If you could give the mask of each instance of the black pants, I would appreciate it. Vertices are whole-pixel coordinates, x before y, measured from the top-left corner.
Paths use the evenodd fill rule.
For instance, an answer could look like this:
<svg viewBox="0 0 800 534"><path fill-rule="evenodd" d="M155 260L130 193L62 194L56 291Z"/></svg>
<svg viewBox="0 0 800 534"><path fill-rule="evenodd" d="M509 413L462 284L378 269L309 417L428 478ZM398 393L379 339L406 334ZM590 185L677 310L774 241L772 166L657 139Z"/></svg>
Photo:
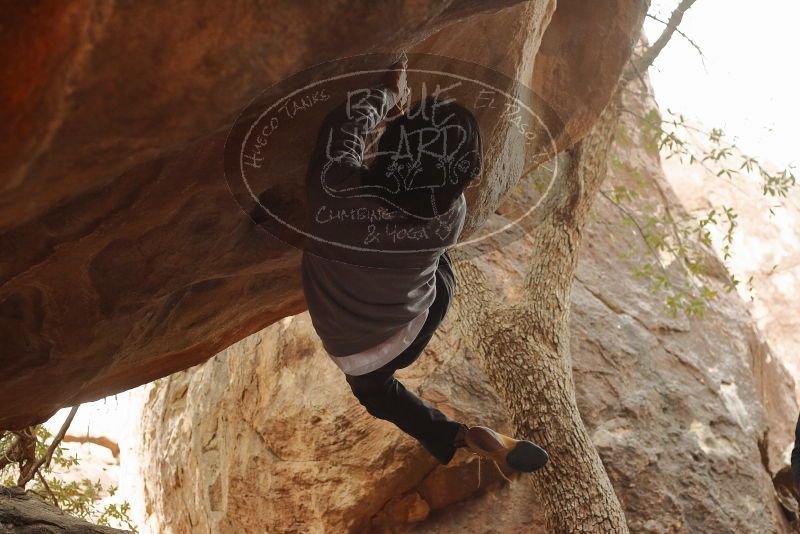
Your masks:
<svg viewBox="0 0 800 534"><path fill-rule="evenodd" d="M395 370L409 366L420 356L447 312L455 289L455 279L449 257L446 252L441 257L435 274L436 282L436 297L429 310L428 316L420 332L409 347L381 368L360 376L346 375L346 379L354 394L371 415L390 422L419 441L441 464L447 464L455 454L454 438L461 424L450 419L444 414L409 391L393 375Z"/></svg>

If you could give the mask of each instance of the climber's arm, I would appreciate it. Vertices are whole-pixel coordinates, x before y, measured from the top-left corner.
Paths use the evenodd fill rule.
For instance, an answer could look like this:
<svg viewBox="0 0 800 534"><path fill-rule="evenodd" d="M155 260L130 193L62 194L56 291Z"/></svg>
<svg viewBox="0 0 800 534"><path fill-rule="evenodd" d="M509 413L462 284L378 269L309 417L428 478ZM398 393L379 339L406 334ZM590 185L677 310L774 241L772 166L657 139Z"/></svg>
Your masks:
<svg viewBox="0 0 800 534"><path fill-rule="evenodd" d="M370 89L360 90L350 94L344 114L346 118L344 122L331 125L326 153L327 160L355 168L362 167L366 140L368 136L387 116L389 112L396 104L394 93L387 87L375 87Z"/></svg>
<svg viewBox="0 0 800 534"><path fill-rule="evenodd" d="M401 113L406 102L407 92L405 84L405 62L394 65L380 85L371 88L354 91L348 95L348 100L339 111L333 114L327 126L327 142L323 156L323 179L326 187L332 190L343 192L352 187L361 187L361 174L365 169L363 162L367 139L382 121Z"/></svg>

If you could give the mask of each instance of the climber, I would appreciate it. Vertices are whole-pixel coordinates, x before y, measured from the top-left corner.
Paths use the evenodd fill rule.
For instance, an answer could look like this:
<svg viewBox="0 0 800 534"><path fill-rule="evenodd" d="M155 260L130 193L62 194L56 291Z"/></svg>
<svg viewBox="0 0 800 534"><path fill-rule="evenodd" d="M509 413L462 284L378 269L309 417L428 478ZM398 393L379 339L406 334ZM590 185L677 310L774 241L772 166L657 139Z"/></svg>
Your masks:
<svg viewBox="0 0 800 534"><path fill-rule="evenodd" d="M393 375L396 370L410 366L421 354L447 313L456 283L447 247L455 244L465 222L466 204L463 192L469 183L476 183L481 169L481 142L478 124L473 114L458 103L430 97L410 107L405 58L388 69L380 84L361 91L352 91L347 101L330 112L322 124L306 179L310 237L302 255L302 277L305 296L312 323L332 361L342 370L353 394L372 416L388 421L417 440L440 464L448 464L459 447L494 461L508 472L532 472L544 466L549 459L545 451L530 441L515 439L483 426L472 426L453 420L405 388ZM385 126L371 166L364 165L366 142L383 122Z"/></svg>

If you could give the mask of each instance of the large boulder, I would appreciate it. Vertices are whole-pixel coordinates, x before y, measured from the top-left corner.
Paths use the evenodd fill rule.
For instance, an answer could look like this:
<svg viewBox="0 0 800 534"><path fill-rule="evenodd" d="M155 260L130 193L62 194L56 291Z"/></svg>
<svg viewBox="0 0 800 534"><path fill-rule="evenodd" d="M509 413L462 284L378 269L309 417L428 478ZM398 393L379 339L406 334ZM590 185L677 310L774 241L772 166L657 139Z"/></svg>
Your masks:
<svg viewBox="0 0 800 534"><path fill-rule="evenodd" d="M143 395L142 441L138 455L142 464L148 527L154 532L172 533L187 532L363 532L369 526L394 526L422 521L439 509L501 484L503 480L492 464L484 463L479 481L476 463L462 457L463 465L444 471L416 442L390 425L371 418L350 393L341 371L328 359L313 332L307 313L281 320L264 331L246 338L202 365L160 380ZM496 395L480 383L483 377L474 362L463 363L463 351L437 340L419 364L402 373L405 383L451 415L490 423L509 430L504 410L487 413L486 407L499 405ZM529 521L529 503L520 502L517 511ZM462 531L452 524L443 532Z"/></svg>
<svg viewBox="0 0 800 534"><path fill-rule="evenodd" d="M0 428L20 427L44 419L59 407L102 397L194 365L275 321L304 310L298 266L299 252L260 231L235 203L223 176L223 149L226 133L239 111L265 88L312 64L365 52L412 50L441 54L445 71L448 56L486 65L530 86L553 107L565 125L556 142L561 149L585 133L607 101L638 32L645 3L634 0L524 2L509 0L411 0L378 5L373 2L195 2L164 7L158 2L115 3L48 1L5 6L1 65L7 81L0 89L0 136L0 238L0 366L4 373L0 397ZM523 156L501 128L486 139L488 176L471 202L469 232L491 214L504 193L512 188Z"/></svg>
<svg viewBox="0 0 800 534"><path fill-rule="evenodd" d="M402 532L543 532L537 502L526 477L512 477L510 485L492 464L480 464L462 449L448 466L440 466L417 443L390 424L371 417L352 396L340 371L325 355L305 313L284 320L236 344L204 364L149 385L143 404L141 456L150 526L157 532L359 532L364 530ZM776 502L772 479L793 437L789 415L796 413L792 381L756 328L739 296L722 292L701 318L670 317L662 295L651 290L650 280L633 277L633 270L653 258L626 213L600 195L585 235L572 296L571 343L579 409L624 507L632 532L786 532L786 524ZM407 386L451 416L473 424L487 424L510 432L508 412L459 338L451 312L419 361L397 374ZM659 154L646 149L635 124L629 121L615 148L607 190L621 185L639 191L638 200L627 208L662 213L667 199L677 211L680 207L661 171ZM499 298L512 303L519 297L527 260L534 253L521 225L515 240L504 234L480 243L484 253L475 258L493 284ZM501 228L526 207L535 182L525 182L520 193L509 197L486 223L488 229ZM709 252L713 287L720 288L725 274ZM626 100L639 116L647 102ZM677 264L665 265L671 276L681 277Z"/></svg>

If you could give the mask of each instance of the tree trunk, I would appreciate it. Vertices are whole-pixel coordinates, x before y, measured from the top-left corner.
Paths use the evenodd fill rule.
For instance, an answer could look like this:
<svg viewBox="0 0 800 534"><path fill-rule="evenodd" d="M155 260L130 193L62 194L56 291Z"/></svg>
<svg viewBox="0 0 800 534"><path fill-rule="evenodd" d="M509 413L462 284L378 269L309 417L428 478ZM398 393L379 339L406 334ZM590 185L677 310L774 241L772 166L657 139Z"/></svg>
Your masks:
<svg viewBox="0 0 800 534"><path fill-rule="evenodd" d="M542 502L548 531L560 533L591 532L628 533L624 514L600 459L585 429L576 404L569 343L569 315L571 286L577 262L582 232L594 197L607 172L607 156L619 116L618 91L590 134L566 155L568 169L559 176L545 202L544 215L530 235L532 258L521 302L507 307L498 302L479 268L459 253L453 255L459 278L459 293L454 306L466 343L482 360L491 384L507 401L518 436L540 443L549 452L551 460L545 468L532 476L536 492Z"/></svg>

